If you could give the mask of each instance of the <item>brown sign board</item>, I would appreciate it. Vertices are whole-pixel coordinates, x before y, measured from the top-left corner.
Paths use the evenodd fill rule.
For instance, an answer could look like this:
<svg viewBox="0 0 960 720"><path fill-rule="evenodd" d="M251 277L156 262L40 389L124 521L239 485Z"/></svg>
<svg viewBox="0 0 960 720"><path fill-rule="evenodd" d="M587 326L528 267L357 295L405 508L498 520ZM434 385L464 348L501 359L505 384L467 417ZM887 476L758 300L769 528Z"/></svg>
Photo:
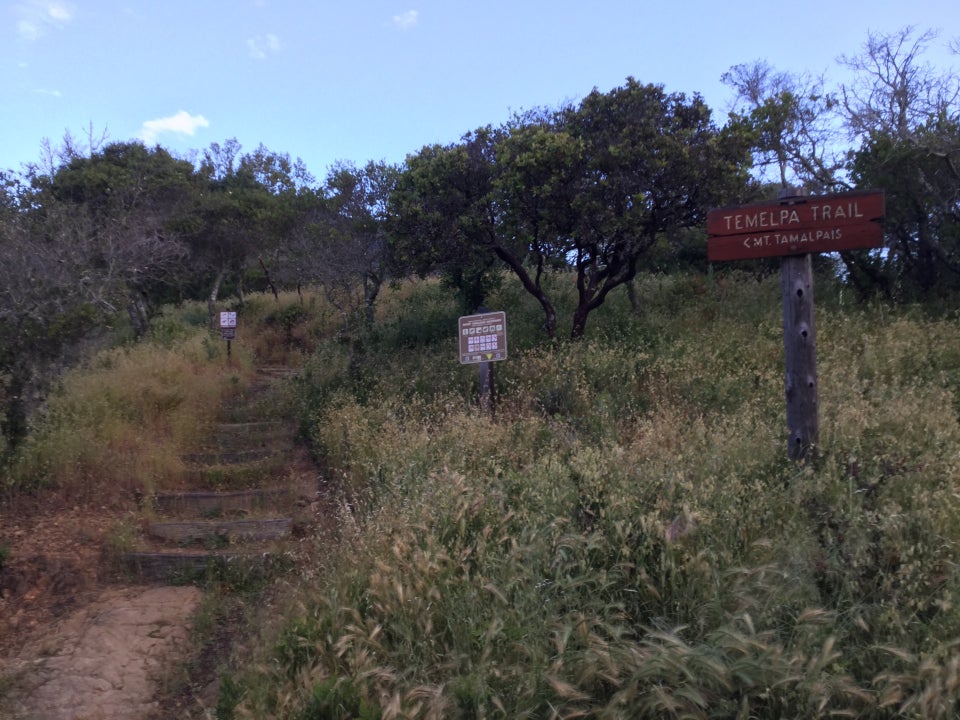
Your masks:
<svg viewBox="0 0 960 720"><path fill-rule="evenodd" d="M713 261L735 260L881 247L883 242L884 195L882 191L863 191L831 195L789 198L769 203L717 209L708 212L708 260Z"/></svg>
<svg viewBox="0 0 960 720"><path fill-rule="evenodd" d="M458 321L459 353L461 364L470 364L506 360L507 354L506 317L504 312L489 312L476 315L460 317Z"/></svg>
<svg viewBox="0 0 960 720"><path fill-rule="evenodd" d="M236 327L221 327L221 338L225 340L236 340Z"/></svg>

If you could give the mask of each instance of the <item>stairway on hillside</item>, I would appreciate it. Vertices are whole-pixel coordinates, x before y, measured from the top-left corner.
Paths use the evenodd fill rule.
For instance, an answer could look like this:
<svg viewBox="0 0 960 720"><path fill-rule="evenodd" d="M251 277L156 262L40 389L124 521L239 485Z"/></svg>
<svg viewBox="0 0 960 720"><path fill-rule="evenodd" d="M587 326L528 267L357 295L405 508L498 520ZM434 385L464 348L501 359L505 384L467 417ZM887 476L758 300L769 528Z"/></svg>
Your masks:
<svg viewBox="0 0 960 720"><path fill-rule="evenodd" d="M144 500L144 520L134 546L120 555L122 568L141 579L154 582L192 582L233 571L243 573L282 563L287 548L308 520L306 512L316 493L316 474L312 470L304 449L294 444L295 426L284 416L279 388L295 371L285 367L261 367L251 387L223 406L220 421L213 428L201 451L183 456L187 469L182 488L159 490Z"/></svg>

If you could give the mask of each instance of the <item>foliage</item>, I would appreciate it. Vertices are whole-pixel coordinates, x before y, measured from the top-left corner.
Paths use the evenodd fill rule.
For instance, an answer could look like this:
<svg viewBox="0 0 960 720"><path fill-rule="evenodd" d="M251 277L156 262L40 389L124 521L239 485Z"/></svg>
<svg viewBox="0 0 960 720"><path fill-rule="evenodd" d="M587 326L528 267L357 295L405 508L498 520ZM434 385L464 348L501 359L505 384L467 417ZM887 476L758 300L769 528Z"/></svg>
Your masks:
<svg viewBox="0 0 960 720"><path fill-rule="evenodd" d="M119 504L163 481L175 483L182 469L181 452L191 448L203 424L212 418L236 374L248 372L249 361L238 356L232 369L225 369L223 351L210 345L206 330L192 330L175 339L164 333L158 342L100 351L82 368L66 375L48 398L44 412L35 418L28 438L13 455L2 477L4 492L32 492L50 486L77 503L99 496Z"/></svg>
<svg viewBox="0 0 960 720"><path fill-rule="evenodd" d="M908 139L884 134L871 136L854 156L851 165L854 176L860 185L888 188L885 223L888 251L881 255L849 258L847 263L853 280L860 288L881 290L889 296L905 300L927 299L936 294L949 293L960 285L960 171L960 106L951 117L940 116L913 128Z"/></svg>
<svg viewBox="0 0 960 720"><path fill-rule="evenodd" d="M662 86L642 85L630 77L625 85L605 94L593 91L570 118L571 132L583 141L586 165L574 206L576 212L573 232L572 263L577 273L578 304L573 316L572 339L582 338L588 314L602 304L610 291L635 277L638 261L653 245L661 233L697 226L703 223L708 209L742 199L747 190L748 149L734 133L722 133L712 121L711 112L700 97L666 93Z"/></svg>
<svg viewBox="0 0 960 720"><path fill-rule="evenodd" d="M587 319L619 285L626 285L634 312L641 309L634 281L637 272L706 269L702 220L708 207L756 200L773 189L759 186L768 165L777 165L779 183L800 179L814 192L868 186L887 191L886 248L879 252L844 252L837 266L865 298L878 291L900 302L941 302L955 290L960 272L957 244L957 73L930 67L922 58L937 34L908 28L888 34L869 34L859 54L840 58L853 72L849 84L831 88L822 79L775 70L763 61L735 65L723 77L737 95L732 113L722 126L697 94L686 95L630 78L610 91L593 90L576 104L522 112L500 127L480 127L450 145L428 144L401 164L337 162L319 185L300 161L260 146L246 153L235 139L212 144L189 161L136 142L106 143L90 130L86 144L66 135L61 149L46 143L42 162L0 173L0 391L4 400L3 445L6 456L21 441L49 383L109 331L143 336L161 303L206 299L211 323L219 297L235 292L241 305L250 289L281 291L318 284L338 311L353 348L350 367L362 366L383 285L409 275L438 275L457 293L461 312L473 312L502 290L506 268L537 301L547 337L555 337L562 302L552 289L573 271L578 292L570 314L570 338L584 338ZM769 270L769 263L755 262L758 275Z"/></svg>
<svg viewBox="0 0 960 720"><path fill-rule="evenodd" d="M492 194L494 178L494 157L501 134L491 128L482 128L464 136L462 143L447 146L431 145L408 157L405 168L398 178L396 188L390 197L390 229L395 259L421 277L439 272L458 295L464 312L473 312L486 301L487 294L497 281L496 257L490 253L497 243L496 207Z"/></svg>
<svg viewBox="0 0 960 720"><path fill-rule="evenodd" d="M852 279L862 291L882 291L888 296L908 301L949 291L957 286L960 269L960 213L960 78L955 71L937 71L922 59L937 35L934 31L919 32L909 27L893 33L870 33L859 55L842 59L855 72L854 81L842 91L847 124L860 143L850 156L850 173L857 184L885 188L889 195L886 223L888 252L871 256L843 257Z"/></svg>
<svg viewBox="0 0 960 720"><path fill-rule="evenodd" d="M634 279L639 261L665 232L678 233L702 223L709 208L743 198L748 189L749 150L744 134L718 130L701 98L667 93L662 86L644 85L629 77L625 84L604 94L595 90L576 107L525 114L503 129L482 128L465 136L460 144L427 147L409 159L394 196L395 242L419 266L420 274L441 269L473 290L470 301L482 302L491 259L500 260L538 301L544 313L544 328L549 338L556 334L555 301L547 294L543 276L551 269L568 268L575 272L578 297L572 320L570 338L583 338L588 315L603 304L611 290Z"/></svg>
<svg viewBox="0 0 960 720"><path fill-rule="evenodd" d="M62 151L49 151L49 168L32 167L21 177L3 175L0 209L0 386L4 401L2 427L4 455L9 455L23 438L42 397L63 368L75 365L106 335L144 337L161 303L204 298L215 304L222 287L233 287L242 298L244 272L252 257L276 246L292 224L304 185L312 180L300 163L261 147L245 155L236 140L210 146L198 168L159 147L149 148L137 142L105 144L91 140L88 154L68 136Z"/></svg>
<svg viewBox="0 0 960 720"><path fill-rule="evenodd" d="M853 188L884 190L887 198L884 250L876 252L843 252L841 258L846 277L865 297L878 292L900 302L933 301L956 290L960 273L958 253L958 199L960 195L960 77L954 68L935 68L924 59L939 33L908 27L888 33L870 32L858 53L837 60L849 71L850 81L835 87L826 86L823 80L774 70L764 60L735 66L722 77L737 93L733 123L752 138L758 167L777 164L779 185L802 182L810 192L841 191Z"/></svg>
<svg viewBox="0 0 960 720"><path fill-rule="evenodd" d="M150 150L138 143L112 143L90 157L75 157L49 178L49 188L42 178L37 183L43 190L32 200L41 207L33 232L54 235L75 224L73 253L82 252L75 265L88 301L102 311L112 315L120 307L128 310L138 336L143 334L151 309L164 299L165 286L182 270L186 249L175 229L192 208L197 189L192 166L185 161L176 159L160 147Z"/></svg>
<svg viewBox="0 0 960 720"><path fill-rule="evenodd" d="M954 559L960 531L953 478L958 477L960 384L958 322L881 306L851 305L827 277L819 278L822 442L819 463L800 467L785 459L779 290L775 280L735 276L643 276L636 289L648 311L641 317L626 312L627 299L616 294L598 315L593 337L581 343L521 343L508 361L496 367L500 400L495 420L477 413L473 373L430 343L403 348L386 332L374 334L365 360L378 371L350 381L345 348L324 343L304 375L306 431L339 494L340 549L319 562L300 592L301 609L286 621L258 667L234 678L246 691L235 707L237 717L526 717L953 717L960 686L960 613L953 598L960 584ZM436 286L427 282L384 296L380 321L435 301ZM522 290L507 282L502 291L527 304L517 309L518 333L534 338L538 309Z"/></svg>
<svg viewBox="0 0 960 720"><path fill-rule="evenodd" d="M844 160L836 145L837 129L831 124L839 104L834 94L827 90L823 79L777 71L764 60L734 66L723 75L721 80L736 92L731 124L752 135L755 170L777 186L803 185L812 190L837 189ZM775 174L769 175L768 167L775 167Z"/></svg>

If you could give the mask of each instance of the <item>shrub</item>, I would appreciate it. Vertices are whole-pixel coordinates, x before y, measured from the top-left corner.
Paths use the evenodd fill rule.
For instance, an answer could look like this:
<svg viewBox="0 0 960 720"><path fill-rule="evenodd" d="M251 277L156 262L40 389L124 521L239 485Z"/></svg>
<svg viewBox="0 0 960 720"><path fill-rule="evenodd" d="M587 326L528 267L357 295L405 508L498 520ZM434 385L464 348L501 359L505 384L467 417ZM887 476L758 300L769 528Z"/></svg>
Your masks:
<svg viewBox="0 0 960 720"><path fill-rule="evenodd" d="M848 304L830 289L818 311L822 442L816 462L798 466L786 458L778 284L775 277L654 276L637 280L638 314L618 295L595 314L583 343L534 341L537 309L507 282L497 296L516 304L520 341L496 371L500 399L495 419L481 414L474 403L474 370L455 364L454 315L430 282L403 287L379 309L379 322L365 339L364 373L351 376L349 348L327 341L304 367L304 429L338 494L341 547L325 557L301 592L302 609L287 621L267 661L245 681L271 691L244 696L236 710L249 716L307 717L380 712L382 717L953 717L960 709L960 611L954 602L960 579L954 559L960 536L955 481L960 450L958 407L960 327L955 321Z"/></svg>

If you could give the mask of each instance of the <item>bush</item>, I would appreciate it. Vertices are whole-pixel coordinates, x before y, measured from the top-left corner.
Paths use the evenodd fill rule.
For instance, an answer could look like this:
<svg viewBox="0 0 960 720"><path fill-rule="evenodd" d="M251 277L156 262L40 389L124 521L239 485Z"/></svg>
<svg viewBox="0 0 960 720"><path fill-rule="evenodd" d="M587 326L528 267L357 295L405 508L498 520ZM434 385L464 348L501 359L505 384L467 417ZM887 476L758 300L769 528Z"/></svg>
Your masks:
<svg viewBox="0 0 960 720"><path fill-rule="evenodd" d="M384 717L925 717L948 718L960 711L960 614L956 557L960 528L954 478L960 476L960 426L957 422L960 324L915 313L844 305L839 292L825 292L819 322L821 445L817 462L799 466L786 459L779 293L776 278L688 276L638 279L639 316L619 296L595 314L583 343L533 342L537 310L508 282L497 294L524 305L514 313L522 340L496 371L500 399L495 419L481 414L475 403L474 370L456 365L453 318L429 283L403 288L387 303L366 340L363 375L351 375L349 349L328 341L304 367L304 429L336 490L342 546L301 590L302 610L287 622L268 662L246 680L271 692L244 697L237 710L251 716L332 717L379 710ZM450 354L438 349L448 324Z"/></svg>

